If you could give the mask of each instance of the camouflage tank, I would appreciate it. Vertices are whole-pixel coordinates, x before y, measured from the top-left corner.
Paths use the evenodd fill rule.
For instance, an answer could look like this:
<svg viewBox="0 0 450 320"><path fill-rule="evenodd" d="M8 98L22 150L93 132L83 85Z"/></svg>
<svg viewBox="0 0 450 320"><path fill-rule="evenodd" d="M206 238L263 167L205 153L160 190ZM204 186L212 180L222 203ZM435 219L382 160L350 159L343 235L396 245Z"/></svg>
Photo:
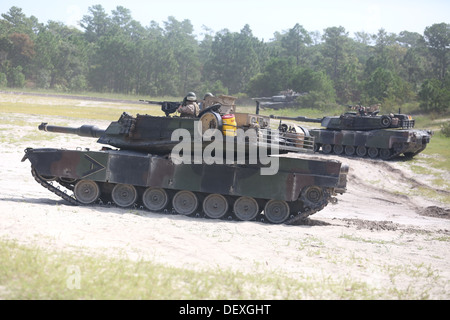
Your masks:
<svg viewBox="0 0 450 320"><path fill-rule="evenodd" d="M302 122L312 122L319 123L326 129L310 129L309 132L315 138L314 147L314 151L321 151L326 154L334 153L339 155L344 154L350 156L355 155L361 157L380 158L384 160L392 159L403 154L406 157L411 158L425 149L430 140L433 133L429 130L420 130L414 129L415 120L409 115L403 114L399 112L398 114L378 115L379 110L374 110L357 106L357 112L347 112L339 116L331 116L315 119L300 116L294 117L270 116L272 118L291 120Z"/></svg>
<svg viewBox="0 0 450 320"><path fill-rule="evenodd" d="M262 109L267 108L278 110L278 109L289 108L299 106L299 103L295 100L299 97L308 94L306 93L298 93L290 89L284 91L280 91L278 95L273 96L269 97L260 97L252 98L252 100L256 101Z"/></svg>
<svg viewBox="0 0 450 320"><path fill-rule="evenodd" d="M215 104L204 109L204 113L196 118L184 118L176 116L161 116L139 115L134 117L124 113L118 121L113 122L105 129L100 129L95 126L85 125L77 128L54 126L43 123L39 126L40 130L97 138L98 143L108 145L99 151L46 148L27 148L22 161L30 160L35 180L49 190L74 205L108 204L112 203L120 207L133 207L163 212L220 219L253 220L293 224L322 209L330 202L335 202L335 194L345 192L348 167L339 161L276 155L270 152L264 162L262 157L252 163L252 152L256 150L260 154L266 149L270 149L274 141L279 142L280 153L293 151L298 152L312 152L312 142L307 131L295 132L285 126L275 130L267 130L271 118L252 114L232 113L236 120L236 129L246 133L252 128L257 128L256 138L240 140L239 135L230 135L226 130L233 126L222 120L221 108L229 115L233 106L222 104ZM187 141L181 153L173 152L180 144L180 140L172 141L172 134L179 129L195 137L208 132L194 125L200 123L215 129L226 138L223 144L226 150L221 150L216 140ZM214 142L216 147L212 163L208 163L205 153ZM278 165L276 172L268 172L275 161ZM230 145L234 148L226 157L220 151L229 151ZM161 103L163 111L168 111L169 104ZM194 157L197 152L203 152L203 158ZM187 155L192 161L179 161ZM217 139L217 132L212 130Z"/></svg>

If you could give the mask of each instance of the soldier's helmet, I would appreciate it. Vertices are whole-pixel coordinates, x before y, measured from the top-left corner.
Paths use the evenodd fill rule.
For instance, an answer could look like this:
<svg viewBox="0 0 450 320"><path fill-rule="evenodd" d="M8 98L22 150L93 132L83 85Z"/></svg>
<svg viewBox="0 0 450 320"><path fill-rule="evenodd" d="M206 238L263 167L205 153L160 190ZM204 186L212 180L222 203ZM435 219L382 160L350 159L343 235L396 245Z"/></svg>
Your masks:
<svg viewBox="0 0 450 320"><path fill-rule="evenodd" d="M209 92L205 94L204 99L206 99L207 97L211 97L215 96L211 93Z"/></svg>
<svg viewBox="0 0 450 320"><path fill-rule="evenodd" d="M186 100L189 101L193 101L193 102L197 101L197 98L194 92L189 92L186 97Z"/></svg>

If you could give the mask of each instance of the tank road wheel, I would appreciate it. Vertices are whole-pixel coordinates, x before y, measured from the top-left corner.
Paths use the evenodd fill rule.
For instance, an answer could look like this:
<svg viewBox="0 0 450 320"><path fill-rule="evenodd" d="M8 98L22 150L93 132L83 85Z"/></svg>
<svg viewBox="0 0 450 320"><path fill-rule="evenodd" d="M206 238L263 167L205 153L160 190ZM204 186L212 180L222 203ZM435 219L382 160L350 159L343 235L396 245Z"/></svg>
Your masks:
<svg viewBox="0 0 450 320"><path fill-rule="evenodd" d="M333 149L334 153L339 155L343 153L344 149L345 148L341 145L334 145Z"/></svg>
<svg viewBox="0 0 450 320"><path fill-rule="evenodd" d="M320 148L320 145L316 143L314 143L313 150L314 152L318 152Z"/></svg>
<svg viewBox="0 0 450 320"><path fill-rule="evenodd" d="M329 144L324 144L323 146L322 144L322 149L323 153L327 154L331 153L332 149L332 146Z"/></svg>
<svg viewBox="0 0 450 320"><path fill-rule="evenodd" d="M257 201L253 198L244 196L239 198L235 201L233 208L235 214L238 219L245 221L249 221L255 218L257 215L259 211L259 207Z"/></svg>
<svg viewBox="0 0 450 320"><path fill-rule="evenodd" d="M56 176L52 176L42 175L40 174L35 171L39 178L40 177L42 180L50 182L50 181L54 181L58 178Z"/></svg>
<svg viewBox="0 0 450 320"><path fill-rule="evenodd" d="M172 201L172 204L175 210L178 214L187 215L194 213L198 206L198 200L196 196L193 192L189 191L180 191L175 194Z"/></svg>
<svg viewBox="0 0 450 320"><path fill-rule="evenodd" d="M125 184L117 184L113 189L111 194L113 202L119 206L122 207L128 207L132 205L136 202L137 198L137 192L134 186Z"/></svg>
<svg viewBox="0 0 450 320"><path fill-rule="evenodd" d="M381 159L386 160L390 158L392 153L391 154L391 150L386 148L382 148L381 150L380 148L380 157Z"/></svg>
<svg viewBox="0 0 450 320"><path fill-rule="evenodd" d="M145 191L142 197L142 200L145 207L151 211L159 211L165 208L168 202L169 198L166 191L164 189L158 188L154 188L150 187L145 190Z"/></svg>
<svg viewBox="0 0 450 320"><path fill-rule="evenodd" d="M286 201L279 200L275 200L271 199L273 200L268 201L266 205L265 204L264 213L265 217L269 220L269 222L276 224L279 224L283 222L288 218L290 211L289 205L288 205Z"/></svg>
<svg viewBox="0 0 450 320"><path fill-rule="evenodd" d="M348 146L345 146L345 154L349 156L354 155L355 151L355 147L350 145L346 145Z"/></svg>
<svg viewBox="0 0 450 320"><path fill-rule="evenodd" d="M81 203L86 205L94 202L99 198L100 194L100 189L98 185L95 181L87 180L80 180L75 186L74 190L74 194L77 200Z"/></svg>
<svg viewBox="0 0 450 320"><path fill-rule="evenodd" d="M309 186L303 193L302 198L303 202L307 202L306 201L313 204L319 203L319 201L321 201L323 196L322 189L316 186Z"/></svg>
<svg viewBox="0 0 450 320"><path fill-rule="evenodd" d="M203 209L205 214L209 217L215 219L219 219L223 217L228 211L228 203L225 197L219 194L210 194L204 199L203 204Z"/></svg>
<svg viewBox="0 0 450 320"><path fill-rule="evenodd" d="M363 157L366 156L367 152L367 148L364 146L358 146L356 149L356 153L359 157Z"/></svg>
<svg viewBox="0 0 450 320"><path fill-rule="evenodd" d="M70 178L60 177L59 180L64 183L72 184L78 179L72 178Z"/></svg>
<svg viewBox="0 0 450 320"><path fill-rule="evenodd" d="M368 147L368 154L370 158L375 158L377 157L379 153L378 149L374 147L370 147L369 149Z"/></svg>

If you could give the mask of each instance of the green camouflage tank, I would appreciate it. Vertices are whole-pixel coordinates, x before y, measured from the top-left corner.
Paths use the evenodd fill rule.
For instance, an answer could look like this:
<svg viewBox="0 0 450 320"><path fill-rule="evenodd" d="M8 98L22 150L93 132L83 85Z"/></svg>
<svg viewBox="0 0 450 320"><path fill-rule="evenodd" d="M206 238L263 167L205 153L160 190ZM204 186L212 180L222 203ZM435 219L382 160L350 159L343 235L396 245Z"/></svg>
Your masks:
<svg viewBox="0 0 450 320"><path fill-rule="evenodd" d="M254 114L239 114L223 101L213 105L197 117L162 116L139 115L135 117L125 113L104 130L87 124L78 128L53 126L43 123L39 126L40 130L97 138L97 142L106 146L97 151L77 149L73 150L49 148L27 148L22 161L28 159L31 163L33 176L38 183L74 205L103 205L111 203L119 207L135 207L157 212L162 212L219 219L252 220L294 224L322 209L330 202L335 202L334 196L345 192L348 167L339 161L302 157L300 153L312 153L313 141L306 130L284 126L270 129L270 118ZM234 128L227 119L231 113L236 124ZM299 156L283 156L288 152L297 152ZM231 135L225 128L233 129Z"/></svg>
<svg viewBox="0 0 450 320"><path fill-rule="evenodd" d="M402 155L408 158L411 158L424 150L429 142L433 133L429 130L422 130L414 129L415 120L409 115L398 113L399 114L378 115L378 111L366 112L365 109L359 109L358 112L347 112L339 116L327 116L322 118L314 119L300 116L294 117L270 116L272 118L291 120L302 122L310 122L321 123L322 128L309 130L310 135L314 138L314 151L321 151L326 154L334 153L339 155L344 154L348 156L352 156L376 158L380 158L384 160L392 159Z"/></svg>

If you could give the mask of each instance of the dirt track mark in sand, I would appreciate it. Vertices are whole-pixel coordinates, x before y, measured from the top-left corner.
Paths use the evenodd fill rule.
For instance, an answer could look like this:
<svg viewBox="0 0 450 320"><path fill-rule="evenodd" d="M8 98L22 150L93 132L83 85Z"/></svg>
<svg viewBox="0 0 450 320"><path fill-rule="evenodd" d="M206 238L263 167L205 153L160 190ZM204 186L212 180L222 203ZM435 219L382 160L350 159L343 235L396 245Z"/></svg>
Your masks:
<svg viewBox="0 0 450 320"><path fill-rule="evenodd" d="M412 177L407 175L406 173L399 169L392 166L389 162L377 161L373 161L374 164L381 167L385 169L386 172L391 172L389 173L395 174L399 181L403 182L407 182L413 186L411 187L422 187L426 188L431 189L436 192L439 193L450 196L450 191L444 190L441 189L434 186L431 186L421 182Z"/></svg>
<svg viewBox="0 0 450 320"><path fill-rule="evenodd" d="M392 163L386 161L367 159L358 159L360 165L367 168L367 174L361 175L361 167L354 170L350 170L348 177L348 185L355 186L359 189L367 190L367 194L373 199L394 205L398 205L405 204L419 215L446 219L450 219L450 209L438 206L423 206L416 198L402 193L420 187L431 191L441 195L450 197L450 191L444 190L417 180L416 178L400 169L395 167L395 163L403 160L393 160ZM396 192L387 192L387 189L394 188ZM371 179L376 180L375 184ZM368 180L368 175L371 176Z"/></svg>
<svg viewBox="0 0 450 320"><path fill-rule="evenodd" d="M403 225L398 223L394 223L391 221L377 221L358 219L341 219L346 223L348 227L355 226L357 230L366 229L373 231L399 231L407 233L411 233L416 234L416 233L425 234L431 234L432 232L422 229ZM434 230L433 233L437 233L445 235L450 236L450 230L444 229Z"/></svg>
<svg viewBox="0 0 450 320"><path fill-rule="evenodd" d="M444 190L421 182L417 180L413 177L408 175L403 171L395 167L386 161L379 160L363 159L359 159L359 161L366 162L374 167L378 167L380 172L384 174L385 178L393 181L397 181L401 183L409 184L411 188L423 187L434 191L438 193L444 194L450 196L450 191ZM360 178L360 172L349 172L349 176L352 180L352 183L363 185L368 188L379 191L383 190L383 187L372 183L367 183L367 177ZM395 160L393 160L395 164Z"/></svg>
<svg viewBox="0 0 450 320"><path fill-rule="evenodd" d="M450 219L450 209L446 209L438 206L429 206L427 207L417 211L420 215L426 216L439 218L446 219Z"/></svg>

